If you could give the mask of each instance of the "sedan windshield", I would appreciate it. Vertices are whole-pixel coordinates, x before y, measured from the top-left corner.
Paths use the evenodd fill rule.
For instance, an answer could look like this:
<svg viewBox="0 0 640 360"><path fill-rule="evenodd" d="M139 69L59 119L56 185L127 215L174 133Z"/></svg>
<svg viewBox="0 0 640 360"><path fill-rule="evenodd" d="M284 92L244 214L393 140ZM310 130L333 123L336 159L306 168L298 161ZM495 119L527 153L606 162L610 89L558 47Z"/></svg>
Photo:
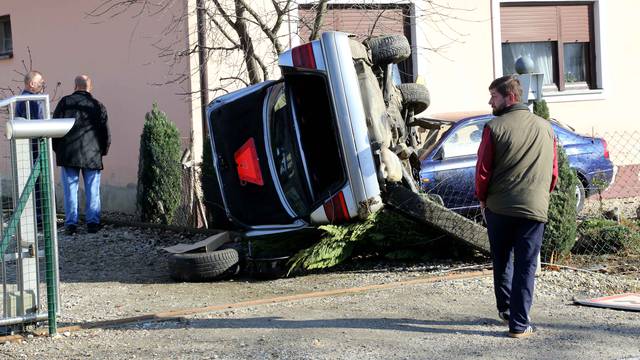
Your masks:
<svg viewBox="0 0 640 360"><path fill-rule="evenodd" d="M331 104L329 99L326 81L321 75L301 74L285 75L285 83L277 85L270 98L270 121L271 143L277 174L287 201L298 215L308 215L313 209L313 205L329 198L346 180Z"/></svg>

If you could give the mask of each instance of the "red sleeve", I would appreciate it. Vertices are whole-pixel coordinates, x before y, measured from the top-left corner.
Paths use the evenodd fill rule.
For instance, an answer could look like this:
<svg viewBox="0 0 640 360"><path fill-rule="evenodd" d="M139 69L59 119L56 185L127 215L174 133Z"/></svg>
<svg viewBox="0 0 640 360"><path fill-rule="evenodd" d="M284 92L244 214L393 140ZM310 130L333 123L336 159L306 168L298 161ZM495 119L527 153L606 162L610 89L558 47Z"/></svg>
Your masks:
<svg viewBox="0 0 640 360"><path fill-rule="evenodd" d="M492 173L493 168L494 146L491 135L491 132L489 128L485 126L482 135L482 139L478 151L478 158L476 166L475 186L476 190L475 195L481 201L486 201L487 194L489 183Z"/></svg>
<svg viewBox="0 0 640 360"><path fill-rule="evenodd" d="M553 191L557 182L559 170L558 171L557 152L557 140L558 139L554 138L553 157L553 166L552 179L550 188L550 192Z"/></svg>

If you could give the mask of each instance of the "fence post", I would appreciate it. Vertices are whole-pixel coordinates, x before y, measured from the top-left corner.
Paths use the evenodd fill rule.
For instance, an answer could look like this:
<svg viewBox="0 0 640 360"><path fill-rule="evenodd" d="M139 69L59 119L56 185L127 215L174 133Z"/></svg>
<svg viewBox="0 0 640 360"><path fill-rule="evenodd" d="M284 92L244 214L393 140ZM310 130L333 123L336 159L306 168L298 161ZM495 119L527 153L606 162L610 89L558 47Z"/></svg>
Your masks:
<svg viewBox="0 0 640 360"><path fill-rule="evenodd" d="M57 270L55 266L53 239L54 239L53 228L51 221L51 171L49 159L49 148L47 138L39 138L40 166L43 171L41 173L41 197L43 213L42 218L45 246L46 276L48 314L48 328L50 336L57 334L57 321L56 317L57 303L57 291L56 276Z"/></svg>

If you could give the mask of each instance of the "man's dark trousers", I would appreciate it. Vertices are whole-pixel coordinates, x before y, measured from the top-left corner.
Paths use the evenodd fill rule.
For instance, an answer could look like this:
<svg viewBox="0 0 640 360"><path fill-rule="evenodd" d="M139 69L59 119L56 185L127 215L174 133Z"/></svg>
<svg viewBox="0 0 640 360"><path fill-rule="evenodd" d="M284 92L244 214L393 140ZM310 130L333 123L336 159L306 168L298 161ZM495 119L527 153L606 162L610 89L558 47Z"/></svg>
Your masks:
<svg viewBox="0 0 640 360"><path fill-rule="evenodd" d="M494 288L498 311L503 312L507 311L510 315L509 328L511 332L523 332L529 324L528 315L533 301L534 280L539 252L541 247L545 224L541 222L524 218L502 215L491 212L487 207L485 211L493 264Z"/></svg>

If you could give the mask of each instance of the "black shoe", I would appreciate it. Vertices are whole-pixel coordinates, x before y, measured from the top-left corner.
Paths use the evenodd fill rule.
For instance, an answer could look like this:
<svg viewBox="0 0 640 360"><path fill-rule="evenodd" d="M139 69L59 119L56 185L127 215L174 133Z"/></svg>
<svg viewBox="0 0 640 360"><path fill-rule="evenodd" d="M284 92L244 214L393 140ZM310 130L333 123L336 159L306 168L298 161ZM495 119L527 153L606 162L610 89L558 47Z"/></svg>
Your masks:
<svg viewBox="0 0 640 360"><path fill-rule="evenodd" d="M87 226L87 232L90 233L97 233L101 228L101 224L97 223L88 223Z"/></svg>
<svg viewBox="0 0 640 360"><path fill-rule="evenodd" d="M69 225L65 226L65 234L68 235L73 235L77 233L77 226L75 225Z"/></svg>
<svg viewBox="0 0 640 360"><path fill-rule="evenodd" d="M509 310L502 312L498 312L498 316L503 323L503 324L507 325L509 324L510 316Z"/></svg>

